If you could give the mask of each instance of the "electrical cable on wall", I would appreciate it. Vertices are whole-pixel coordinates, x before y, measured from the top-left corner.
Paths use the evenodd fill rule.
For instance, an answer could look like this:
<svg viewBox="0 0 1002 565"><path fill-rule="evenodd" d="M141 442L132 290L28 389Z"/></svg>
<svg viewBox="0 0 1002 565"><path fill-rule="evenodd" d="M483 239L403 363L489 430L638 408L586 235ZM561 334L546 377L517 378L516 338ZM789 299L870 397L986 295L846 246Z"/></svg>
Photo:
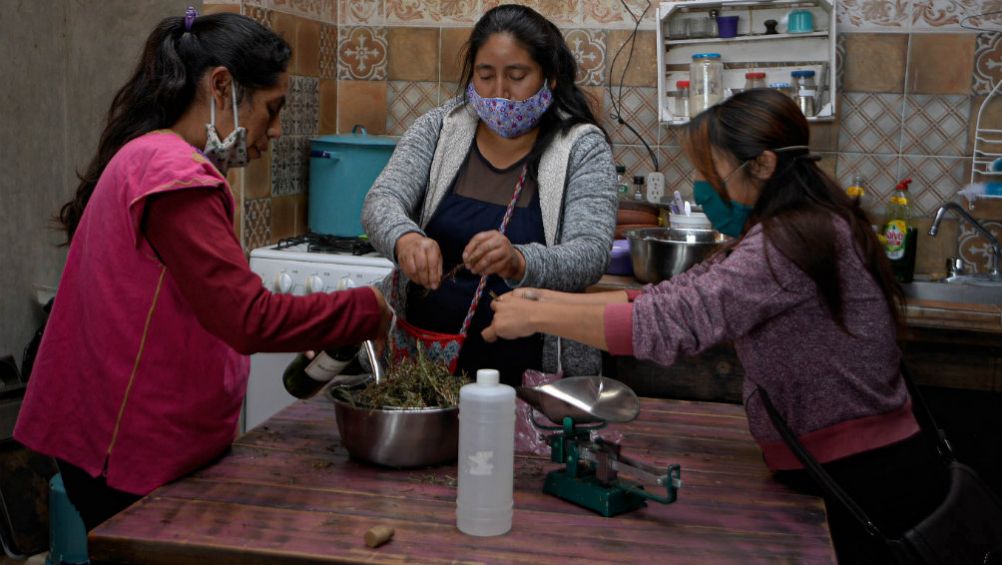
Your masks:
<svg viewBox="0 0 1002 565"><path fill-rule="evenodd" d="M609 80L607 87L609 91L612 109L609 116L618 123L624 126L636 136L648 151L653 165L653 172L660 171L657 157L650 146L639 132L622 118L622 91L626 72L630 68L640 23L652 6L650 1L646 1L646 7L640 15L636 16L624 0L619 0L634 21L635 25L630 36L618 49L609 68ZM618 102L617 95L614 91L613 78L612 74L617 60L628 43L630 47L626 61L621 74L618 89Z"/></svg>

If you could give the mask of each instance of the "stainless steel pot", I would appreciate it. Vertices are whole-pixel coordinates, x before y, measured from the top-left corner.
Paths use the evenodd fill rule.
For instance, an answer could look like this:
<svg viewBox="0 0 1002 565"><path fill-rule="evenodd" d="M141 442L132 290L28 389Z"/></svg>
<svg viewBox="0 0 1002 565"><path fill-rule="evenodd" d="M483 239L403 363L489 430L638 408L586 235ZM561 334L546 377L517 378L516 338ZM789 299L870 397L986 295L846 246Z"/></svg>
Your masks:
<svg viewBox="0 0 1002 565"><path fill-rule="evenodd" d="M704 259L721 245L725 237L714 230L694 230L659 228L647 228L628 231L626 235L630 242L630 252L634 275L643 282L654 283L666 280L687 270Z"/></svg>
<svg viewBox="0 0 1002 565"><path fill-rule="evenodd" d="M375 409L355 406L345 400L343 390L337 387L329 387L326 393L334 404L336 419L341 440L352 458L385 466L402 468L437 465L455 460L458 452L458 407L444 408Z"/></svg>

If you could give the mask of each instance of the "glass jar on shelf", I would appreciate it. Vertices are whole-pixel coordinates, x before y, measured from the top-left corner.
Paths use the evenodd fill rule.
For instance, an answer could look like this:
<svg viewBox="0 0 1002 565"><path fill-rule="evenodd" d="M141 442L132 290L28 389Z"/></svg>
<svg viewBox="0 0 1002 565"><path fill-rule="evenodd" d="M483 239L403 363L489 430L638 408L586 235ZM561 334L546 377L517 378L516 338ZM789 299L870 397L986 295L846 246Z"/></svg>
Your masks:
<svg viewBox="0 0 1002 565"><path fill-rule="evenodd" d="M815 71L811 70L796 70L791 72L791 76L793 81L793 89L795 93L794 99L806 117L810 117L815 115L815 103L817 92L817 87L815 79Z"/></svg>
<svg viewBox="0 0 1002 565"><path fill-rule="evenodd" d="M774 82L768 84L768 87L786 95L792 99L794 98L794 94L792 85L788 82Z"/></svg>
<svg viewBox="0 0 1002 565"><path fill-rule="evenodd" d="M690 115L689 103L690 91L690 80L680 80L675 83L677 89L674 101L673 116L677 118L687 119Z"/></svg>
<svg viewBox="0 0 1002 565"><path fill-rule="evenodd" d="M698 53L692 55L692 60L690 64L690 92L689 113L690 117L694 117L707 108L719 102L723 97L723 65L720 53Z"/></svg>
<svg viewBox="0 0 1002 565"><path fill-rule="evenodd" d="M766 88L767 86L765 81L766 75L764 72L747 72L745 75L745 83L744 90L750 90L756 88Z"/></svg>

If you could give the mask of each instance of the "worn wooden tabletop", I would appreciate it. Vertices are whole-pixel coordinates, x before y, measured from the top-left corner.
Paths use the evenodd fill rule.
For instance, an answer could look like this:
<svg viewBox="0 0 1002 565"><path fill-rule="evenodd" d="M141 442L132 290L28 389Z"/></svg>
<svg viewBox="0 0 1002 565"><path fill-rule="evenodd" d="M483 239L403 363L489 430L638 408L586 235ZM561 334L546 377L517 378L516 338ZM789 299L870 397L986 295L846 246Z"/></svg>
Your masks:
<svg viewBox="0 0 1002 565"><path fill-rule="evenodd" d="M674 505L658 504L608 519L541 492L545 472L558 466L541 457L516 456L514 526L507 535L482 539L461 534L455 527L455 465L415 470L393 470L352 462L338 440L333 407L322 398L295 404L239 439L230 453L213 465L175 483L164 486L91 532L89 544L93 558L124 563L162 564L409 563L523 563L530 564L609 563L656 564L779 563L816 564L835 563L822 500L790 491L772 480L749 433L742 407L715 403L643 399L640 417L632 423L613 427L623 432L623 453L663 467L670 463L681 463L683 486ZM388 525L396 530L392 541L374 550L366 547L362 535L374 525Z"/></svg>

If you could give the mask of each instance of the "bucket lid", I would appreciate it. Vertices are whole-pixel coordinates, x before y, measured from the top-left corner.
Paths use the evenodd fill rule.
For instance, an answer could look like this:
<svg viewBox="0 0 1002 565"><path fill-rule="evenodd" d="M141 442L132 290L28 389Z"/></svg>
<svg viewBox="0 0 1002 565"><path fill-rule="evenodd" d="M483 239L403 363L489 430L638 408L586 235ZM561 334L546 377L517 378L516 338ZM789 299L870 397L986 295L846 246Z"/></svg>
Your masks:
<svg viewBox="0 0 1002 565"><path fill-rule="evenodd" d="M359 125L355 125L351 133L334 135L326 135L311 137L310 140L328 143L356 145L385 146L395 146L398 142L398 138L387 136L373 135L369 135L365 128Z"/></svg>

